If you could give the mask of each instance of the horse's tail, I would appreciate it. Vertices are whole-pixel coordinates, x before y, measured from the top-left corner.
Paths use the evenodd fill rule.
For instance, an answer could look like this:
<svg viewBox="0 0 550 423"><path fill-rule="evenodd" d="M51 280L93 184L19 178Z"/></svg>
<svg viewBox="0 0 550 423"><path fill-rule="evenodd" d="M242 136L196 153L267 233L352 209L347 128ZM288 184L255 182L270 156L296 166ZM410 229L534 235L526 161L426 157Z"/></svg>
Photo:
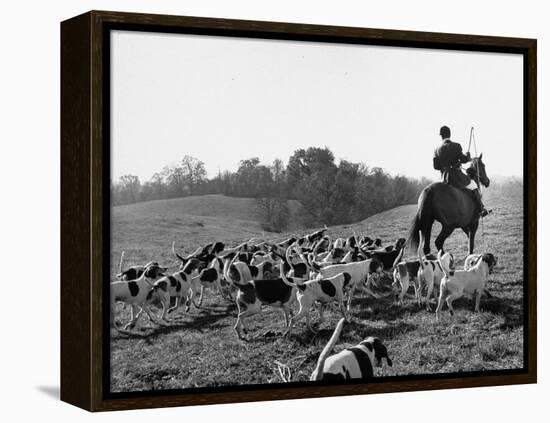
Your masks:
<svg viewBox="0 0 550 423"><path fill-rule="evenodd" d="M418 205L418 210L413 220L411 228L410 227L407 243L412 250L414 251L418 249L420 238L420 232L425 226L428 222L429 216L429 199L431 190L424 189L421 193L419 198Z"/></svg>

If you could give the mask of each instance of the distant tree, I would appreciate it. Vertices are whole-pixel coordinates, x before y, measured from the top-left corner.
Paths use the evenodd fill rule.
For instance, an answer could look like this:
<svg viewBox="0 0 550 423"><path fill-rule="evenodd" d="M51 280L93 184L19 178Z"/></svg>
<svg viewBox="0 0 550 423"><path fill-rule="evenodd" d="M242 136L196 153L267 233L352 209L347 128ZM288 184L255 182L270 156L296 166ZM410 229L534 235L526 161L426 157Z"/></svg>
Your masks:
<svg viewBox="0 0 550 423"><path fill-rule="evenodd" d="M348 223L356 220L356 213L355 194L357 182L359 176L360 164L354 163L344 160L340 161L333 185L333 207L335 215L334 219L340 223Z"/></svg>
<svg viewBox="0 0 550 423"><path fill-rule="evenodd" d="M334 224L336 215L333 208L335 196L334 183L337 170L333 153L327 148L310 147L306 150L300 149L295 151L289 160L287 167L288 186L291 187L291 197L300 201L303 207L303 223L307 226L314 226L320 224Z"/></svg>
<svg viewBox="0 0 550 423"><path fill-rule="evenodd" d="M204 162L201 161L189 155L185 155L182 160L181 163L183 178L189 191L190 195L194 195L200 187L202 185L206 182L206 171Z"/></svg>
<svg viewBox="0 0 550 423"><path fill-rule="evenodd" d="M278 197L258 197L255 199L257 211L261 217L262 226L265 230L273 232L281 232L288 227L289 211L288 202L286 199Z"/></svg>
<svg viewBox="0 0 550 423"><path fill-rule="evenodd" d="M280 232L287 228L290 214L288 204L285 179L286 175L284 165L281 159L275 159L270 168L260 169L258 173L262 180L256 198L256 208L262 220L262 224L265 230ZM266 175L265 170L271 172Z"/></svg>
<svg viewBox="0 0 550 423"><path fill-rule="evenodd" d="M159 173L158 172L154 174L153 175L150 181L151 189L151 199L159 199L164 198L166 189L165 187L164 180L163 176Z"/></svg>
<svg viewBox="0 0 550 423"><path fill-rule="evenodd" d="M140 197L141 185L138 177L134 175L124 175L119 178L119 187L118 191L120 200L120 204L125 204L134 203L140 201Z"/></svg>

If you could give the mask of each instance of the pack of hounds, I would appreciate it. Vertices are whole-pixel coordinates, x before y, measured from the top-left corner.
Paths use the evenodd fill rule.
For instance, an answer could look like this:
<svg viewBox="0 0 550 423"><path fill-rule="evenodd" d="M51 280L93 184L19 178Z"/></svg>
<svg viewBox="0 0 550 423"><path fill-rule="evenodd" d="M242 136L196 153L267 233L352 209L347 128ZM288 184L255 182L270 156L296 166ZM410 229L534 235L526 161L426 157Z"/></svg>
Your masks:
<svg viewBox="0 0 550 423"><path fill-rule="evenodd" d="M440 251L435 255L422 256L423 244L422 237L416 257L403 261L407 243L403 237L390 245L382 246L382 240L354 234L346 238L331 239L326 226L322 229L302 237L295 236L280 242L257 241L253 239L231 248L219 241L200 247L185 257L177 253L172 243L172 252L179 262L179 269L171 274L157 262L150 262L142 266L133 266L123 270L124 251L121 256L118 279L110 284L111 312L111 326L120 331L115 319L115 303L122 302L131 306L131 319L122 329L131 329L144 311L154 324L167 325L182 305L187 313L192 305L201 308L205 288L216 289L224 300L237 302L237 316L234 330L239 338L245 340L248 333L244 318L260 312L264 306L278 307L283 311L285 327L284 336L289 335L298 321L305 317L307 329L315 333L311 323L311 309L318 307L320 324L324 319L324 307L336 302L342 316L325 348L320 355L310 380L369 378L374 376L373 368L381 366L384 357L388 365L393 366L386 347L379 338L370 337L352 347L330 356L345 323L350 320L350 306L357 289L374 298L383 297L376 288L383 275L393 275L393 285L388 295L394 294L398 304L403 304L410 287L414 288L416 302L430 311L432 297L438 301L434 316L439 319L444 302L453 316L453 301L465 295L473 296L475 303L475 312L479 311L480 299L483 294L490 296L485 284L497 263L497 258L489 253L468 255L462 270L456 270L453 253ZM160 316L155 315L149 306L155 302L163 307ZM292 314L292 308L296 303L298 312Z"/></svg>

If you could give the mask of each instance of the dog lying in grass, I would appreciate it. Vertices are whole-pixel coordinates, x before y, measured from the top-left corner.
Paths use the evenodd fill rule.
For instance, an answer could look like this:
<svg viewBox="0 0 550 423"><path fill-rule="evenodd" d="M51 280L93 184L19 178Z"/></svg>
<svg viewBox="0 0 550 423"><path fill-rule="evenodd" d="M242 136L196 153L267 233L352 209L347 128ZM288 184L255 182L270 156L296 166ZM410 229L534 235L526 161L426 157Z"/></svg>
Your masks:
<svg viewBox="0 0 550 423"><path fill-rule="evenodd" d="M370 337L350 348L348 348L334 355L329 356L339 338L345 319L341 318L330 339L320 355L316 366L310 378L310 381L329 380L365 379L374 377L373 367L381 367L383 358L386 359L388 366L392 367L392 360L390 359L386 348L379 338L374 337Z"/></svg>

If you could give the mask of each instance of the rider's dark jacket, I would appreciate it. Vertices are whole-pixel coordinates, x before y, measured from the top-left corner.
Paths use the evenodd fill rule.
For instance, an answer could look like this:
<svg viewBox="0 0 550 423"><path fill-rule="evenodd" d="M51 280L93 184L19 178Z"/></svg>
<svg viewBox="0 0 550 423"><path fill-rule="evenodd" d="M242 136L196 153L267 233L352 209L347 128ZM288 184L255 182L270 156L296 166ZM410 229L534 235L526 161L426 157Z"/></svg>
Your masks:
<svg viewBox="0 0 550 423"><path fill-rule="evenodd" d="M461 145L450 140L446 139L435 151L433 159L433 165L434 169L441 171L443 181L459 188L465 188L471 181L470 177L461 171L461 164L471 160L468 155L463 154Z"/></svg>

